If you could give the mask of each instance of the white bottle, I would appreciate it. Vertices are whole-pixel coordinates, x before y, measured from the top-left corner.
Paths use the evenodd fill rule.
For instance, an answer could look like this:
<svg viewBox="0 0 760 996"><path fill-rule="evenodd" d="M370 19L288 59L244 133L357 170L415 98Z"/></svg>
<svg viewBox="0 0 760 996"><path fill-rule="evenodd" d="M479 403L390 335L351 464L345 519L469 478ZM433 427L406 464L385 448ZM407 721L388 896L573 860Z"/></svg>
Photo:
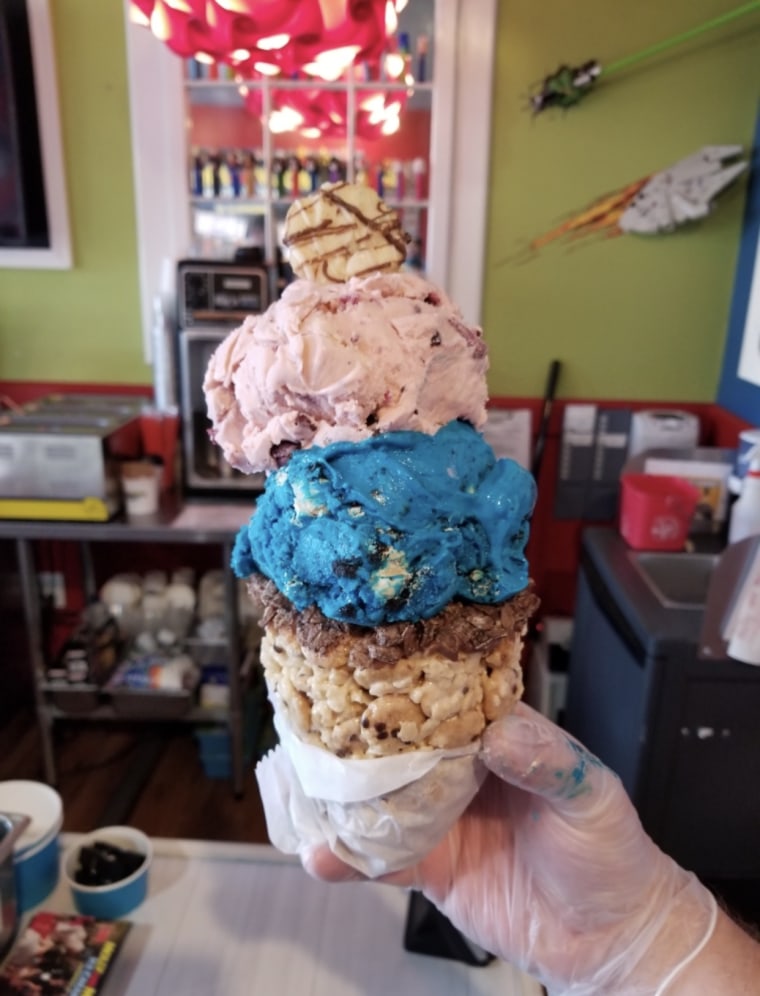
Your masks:
<svg viewBox="0 0 760 996"><path fill-rule="evenodd" d="M753 535L760 535L760 446L756 446L749 454L750 461L747 473L743 480L740 495L732 507L728 539L728 543L734 543Z"/></svg>

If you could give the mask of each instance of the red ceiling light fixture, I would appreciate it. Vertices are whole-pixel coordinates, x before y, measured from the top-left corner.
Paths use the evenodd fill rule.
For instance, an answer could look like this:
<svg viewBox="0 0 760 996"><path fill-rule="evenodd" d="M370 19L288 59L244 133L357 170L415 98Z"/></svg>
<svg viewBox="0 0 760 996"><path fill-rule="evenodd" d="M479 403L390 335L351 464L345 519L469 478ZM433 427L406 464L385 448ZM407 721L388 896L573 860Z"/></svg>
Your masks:
<svg viewBox="0 0 760 996"><path fill-rule="evenodd" d="M380 63L398 27L398 15L408 0L129 0L133 20L145 25L177 55L207 63L223 62L244 73L289 76L301 72L328 80L336 80L354 63Z"/></svg>
<svg viewBox="0 0 760 996"><path fill-rule="evenodd" d="M348 129L349 104L347 92L316 87L304 89L278 89L275 81L270 92L270 106L268 122L271 133L296 132L306 138L345 138ZM356 90L353 134L360 138L373 140L396 133L400 126L400 114L407 101L407 91L400 91ZM249 89L243 86L245 105L249 112L263 119L265 115L263 96L260 89Z"/></svg>
<svg viewBox="0 0 760 996"><path fill-rule="evenodd" d="M347 136L350 101L345 91L315 87L275 89L275 78L302 79L306 76L332 82L339 80L351 66L382 67L382 76L387 83L406 83L407 89L356 87L353 99L355 135L369 140L392 134L400 127L400 114L414 80L408 70L408 60L397 49L398 14L409 0L130 0L132 20L144 25L176 55L209 64L221 62L231 67L248 111L263 119L267 114L261 88L246 84L264 78L274 80L268 99L268 126L273 133L295 131L308 138Z"/></svg>

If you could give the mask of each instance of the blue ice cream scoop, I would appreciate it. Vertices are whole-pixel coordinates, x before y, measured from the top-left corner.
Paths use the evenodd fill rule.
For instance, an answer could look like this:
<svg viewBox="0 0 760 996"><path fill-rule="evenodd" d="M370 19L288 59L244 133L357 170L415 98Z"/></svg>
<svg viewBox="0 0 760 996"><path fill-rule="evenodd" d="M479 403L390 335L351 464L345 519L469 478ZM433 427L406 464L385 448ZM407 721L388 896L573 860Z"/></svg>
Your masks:
<svg viewBox="0 0 760 996"><path fill-rule="evenodd" d="M314 603L327 618L367 626L432 617L455 598L482 603L499 603L527 587L529 570L524 553L536 491L532 476L513 460L498 459L478 431L466 422L453 421L432 435L407 430L382 434L355 443L341 442L294 452L286 466L270 475L251 520L237 535L232 560L233 569L241 578L256 572L264 574L300 611Z"/></svg>

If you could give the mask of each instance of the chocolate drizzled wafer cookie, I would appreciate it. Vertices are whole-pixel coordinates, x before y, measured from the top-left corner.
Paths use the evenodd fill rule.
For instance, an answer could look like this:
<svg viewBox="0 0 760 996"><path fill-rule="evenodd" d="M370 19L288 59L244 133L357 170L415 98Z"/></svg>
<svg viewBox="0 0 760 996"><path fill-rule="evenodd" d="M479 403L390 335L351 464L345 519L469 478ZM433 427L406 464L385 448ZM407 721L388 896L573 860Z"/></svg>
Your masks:
<svg viewBox="0 0 760 996"><path fill-rule="evenodd" d="M287 213L283 241L289 252L289 261L297 276L320 283L343 283L353 276L363 276L369 273L398 270L405 259L409 236L403 232L397 212L384 203L372 189L366 186L339 182L325 184L315 193L294 203Z"/></svg>

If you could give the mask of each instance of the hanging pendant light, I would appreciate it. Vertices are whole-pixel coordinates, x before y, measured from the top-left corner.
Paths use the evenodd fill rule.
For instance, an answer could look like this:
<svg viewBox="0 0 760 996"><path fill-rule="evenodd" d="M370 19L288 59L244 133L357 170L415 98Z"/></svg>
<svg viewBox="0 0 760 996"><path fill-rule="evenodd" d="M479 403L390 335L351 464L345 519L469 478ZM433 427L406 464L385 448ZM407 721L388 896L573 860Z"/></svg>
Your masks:
<svg viewBox="0 0 760 996"><path fill-rule="evenodd" d="M338 79L353 63L378 63L398 27L398 13L406 4L406 0L130 0L132 19L146 26L177 55L205 62L224 62L238 69L291 76L300 72L330 80Z"/></svg>
<svg viewBox="0 0 760 996"><path fill-rule="evenodd" d="M304 89L277 89L275 83L270 92L270 108L267 123L271 133L296 132L306 138L345 138L348 132L349 116L348 97L345 91L324 89L317 86ZM399 129L401 112L407 101L407 91L391 92L369 90L365 92L357 92L353 133L359 138L373 140L394 134ZM242 87L246 110L263 120L265 116L263 96L260 89Z"/></svg>

